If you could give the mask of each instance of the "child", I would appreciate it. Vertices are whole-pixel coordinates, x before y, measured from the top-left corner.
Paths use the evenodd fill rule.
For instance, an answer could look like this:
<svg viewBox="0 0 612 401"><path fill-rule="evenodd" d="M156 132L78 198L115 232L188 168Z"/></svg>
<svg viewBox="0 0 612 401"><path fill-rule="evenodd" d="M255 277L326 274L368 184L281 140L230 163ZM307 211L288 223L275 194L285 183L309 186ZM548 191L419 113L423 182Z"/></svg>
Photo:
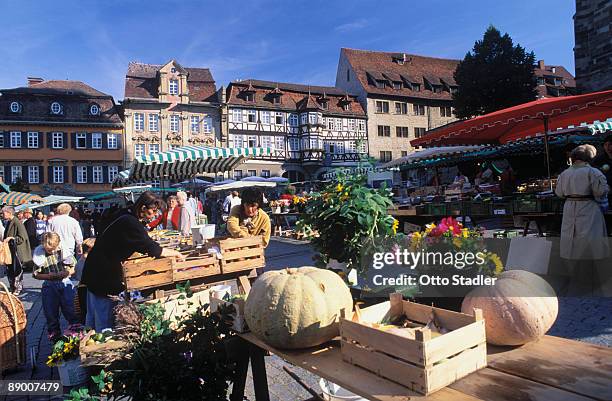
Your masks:
<svg viewBox="0 0 612 401"><path fill-rule="evenodd" d="M75 303L75 312L81 323L84 324L87 310L87 286L80 284L81 277L87 256L95 244L95 238L90 238L84 239L82 246L83 252L76 265L76 271L73 277L71 277L72 281L77 285L77 300Z"/></svg>
<svg viewBox="0 0 612 401"><path fill-rule="evenodd" d="M70 325L78 324L78 319L74 312L74 305L75 289L69 277L74 274L74 263L70 263L62 259L59 234L52 232L48 232L43 234L40 245L33 251L33 262L35 266L33 277L40 280L44 280L41 291L43 305L43 309L46 319L49 338L53 343L61 336L60 321L59 315L60 309L64 317Z"/></svg>

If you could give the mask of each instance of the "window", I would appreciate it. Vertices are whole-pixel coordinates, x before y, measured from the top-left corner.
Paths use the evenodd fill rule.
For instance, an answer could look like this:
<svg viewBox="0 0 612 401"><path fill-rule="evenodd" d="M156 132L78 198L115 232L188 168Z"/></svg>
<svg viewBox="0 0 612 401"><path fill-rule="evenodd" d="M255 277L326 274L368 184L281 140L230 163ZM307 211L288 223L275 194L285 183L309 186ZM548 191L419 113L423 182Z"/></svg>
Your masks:
<svg viewBox="0 0 612 401"><path fill-rule="evenodd" d="M200 132L200 118L197 116L191 116L190 119L190 129L192 134L199 134Z"/></svg>
<svg viewBox="0 0 612 401"><path fill-rule="evenodd" d="M256 111L254 110L247 110L247 122L252 123L258 122L256 120Z"/></svg>
<svg viewBox="0 0 612 401"><path fill-rule="evenodd" d="M299 138L291 137L293 138L289 138L289 150L292 151L299 151L300 149L300 145Z"/></svg>
<svg viewBox="0 0 612 401"><path fill-rule="evenodd" d="M285 150L285 138L281 136L277 136L275 139L275 146L276 150Z"/></svg>
<svg viewBox="0 0 612 401"><path fill-rule="evenodd" d="M376 112L379 113L389 113L389 102L385 101L376 101Z"/></svg>
<svg viewBox="0 0 612 401"><path fill-rule="evenodd" d="M77 174L77 183L82 184L88 183L87 182L87 167L85 166L77 166L76 172Z"/></svg>
<svg viewBox="0 0 612 401"><path fill-rule="evenodd" d="M247 172L247 176L252 177L252 176L256 176L257 175L256 170L248 170Z"/></svg>
<svg viewBox="0 0 612 401"><path fill-rule="evenodd" d="M135 144L134 147L134 157L139 157L144 156L145 149L145 145L143 144Z"/></svg>
<svg viewBox="0 0 612 401"><path fill-rule="evenodd" d="M154 188L160 188L160 184L161 184L160 180L152 180L151 182L151 186Z"/></svg>
<svg viewBox="0 0 612 401"><path fill-rule="evenodd" d="M52 171L53 175L52 180L53 178L53 183L58 184L63 184L64 182L64 167L62 166L53 166Z"/></svg>
<svg viewBox="0 0 612 401"><path fill-rule="evenodd" d="M53 132L52 135L52 148L55 149L62 149L64 146L64 136L62 132Z"/></svg>
<svg viewBox="0 0 612 401"><path fill-rule="evenodd" d="M379 88L383 89L387 87L386 81L382 80L376 80L376 87Z"/></svg>
<svg viewBox="0 0 612 401"><path fill-rule="evenodd" d="M308 120L308 114L306 113L304 113L300 115L300 124L303 125L307 124Z"/></svg>
<svg viewBox="0 0 612 401"><path fill-rule="evenodd" d="M208 134L212 132L212 118L210 117L205 117L203 120L203 132Z"/></svg>
<svg viewBox="0 0 612 401"><path fill-rule="evenodd" d="M394 81L393 84L393 89L402 89L402 84L403 83L399 82Z"/></svg>
<svg viewBox="0 0 612 401"><path fill-rule="evenodd" d="M390 126L383 125L379 125L377 128L379 137L390 137Z"/></svg>
<svg viewBox="0 0 612 401"><path fill-rule="evenodd" d="M425 134L426 130L426 128L415 127L414 129L415 133L415 138L419 138L421 137Z"/></svg>
<svg viewBox="0 0 612 401"><path fill-rule="evenodd" d="M299 125L299 121L298 116L297 114L290 114L289 119L289 125L293 127L297 127Z"/></svg>
<svg viewBox="0 0 612 401"><path fill-rule="evenodd" d="M76 141L75 148L80 149L85 149L86 147L86 133L77 133L76 136Z"/></svg>
<svg viewBox="0 0 612 401"><path fill-rule="evenodd" d="M4 139L4 135L2 135L4 134L0 135L0 148L4 148L5 146Z"/></svg>
<svg viewBox="0 0 612 401"><path fill-rule="evenodd" d="M413 91L417 91L417 92L421 90L421 84L417 83L412 83L412 89Z"/></svg>
<svg viewBox="0 0 612 401"><path fill-rule="evenodd" d="M21 132L11 132L10 135L10 147L13 148L21 148L22 144L21 143Z"/></svg>
<svg viewBox="0 0 612 401"><path fill-rule="evenodd" d="M254 94L250 92L244 94L245 101L249 102L253 102L254 100Z"/></svg>
<svg viewBox="0 0 612 401"><path fill-rule="evenodd" d="M144 114L142 113L135 113L134 116L134 130L137 131L143 131L144 129Z"/></svg>
<svg viewBox="0 0 612 401"><path fill-rule="evenodd" d="M335 123L335 130L338 131L342 131L342 119L340 118L336 118L334 119Z"/></svg>
<svg viewBox="0 0 612 401"><path fill-rule="evenodd" d="M423 105L414 104L413 106L414 114L424 116L425 114L425 106Z"/></svg>
<svg viewBox="0 0 612 401"><path fill-rule="evenodd" d="M21 110L21 104L17 102L11 102L10 105L10 111L13 113L19 113Z"/></svg>
<svg viewBox="0 0 612 401"><path fill-rule="evenodd" d="M449 106L443 106L441 107L440 108L440 113L442 117L452 117L452 108Z"/></svg>
<svg viewBox="0 0 612 401"><path fill-rule="evenodd" d="M96 183L102 183L103 181L103 167L101 166L93 166L92 173L93 182Z"/></svg>
<svg viewBox="0 0 612 401"><path fill-rule="evenodd" d="M398 114L407 114L407 103L403 102L395 102L395 113Z"/></svg>
<svg viewBox="0 0 612 401"><path fill-rule="evenodd" d="M118 149L118 134L110 134L110 132L107 136L107 145L108 149Z"/></svg>
<svg viewBox="0 0 612 401"><path fill-rule="evenodd" d="M242 110L240 109L232 109L232 122L242 122Z"/></svg>
<svg viewBox="0 0 612 401"><path fill-rule="evenodd" d="M261 173L261 177L265 178L269 178L270 176L270 170L262 170Z"/></svg>
<svg viewBox="0 0 612 401"><path fill-rule="evenodd" d="M169 81L169 94L172 95L178 95L178 80L172 79L170 80Z"/></svg>
<svg viewBox="0 0 612 401"><path fill-rule="evenodd" d="M170 116L170 131L175 133L178 132L179 132L179 120L180 116L175 114L174 114Z"/></svg>
<svg viewBox="0 0 612 401"><path fill-rule="evenodd" d="M356 153L357 151L357 145L356 141L350 141L348 144L348 153Z"/></svg>
<svg viewBox="0 0 612 401"><path fill-rule="evenodd" d="M159 128L159 116L156 114L148 114L148 130L151 132L157 132Z"/></svg>
<svg viewBox="0 0 612 401"><path fill-rule="evenodd" d="M272 103L275 104L280 104L281 102L281 96L276 95L278 96L273 96L272 99Z"/></svg>
<svg viewBox="0 0 612 401"><path fill-rule="evenodd" d="M272 139L271 137L266 135L267 136L261 136L261 147L267 148L271 148L272 146Z"/></svg>
<svg viewBox="0 0 612 401"><path fill-rule="evenodd" d="M348 83L350 80L350 70L347 69L346 74L346 79Z"/></svg>
<svg viewBox="0 0 612 401"><path fill-rule="evenodd" d="M397 137L408 138L409 136L409 128L407 127L403 127L399 126L397 127L396 128L396 133Z"/></svg>
<svg viewBox="0 0 612 401"><path fill-rule="evenodd" d="M309 124L314 125L318 123L317 113L308 113L308 118Z"/></svg>
<svg viewBox="0 0 612 401"><path fill-rule="evenodd" d="M102 134L100 133L93 133L91 134L92 138L92 149L101 149L102 147Z"/></svg>
<svg viewBox="0 0 612 401"><path fill-rule="evenodd" d="M148 149L148 151L149 155L154 155L159 153L159 144L149 144Z"/></svg>
<svg viewBox="0 0 612 401"><path fill-rule="evenodd" d="M96 104L92 104L89 111L91 116L96 116L100 114L100 109L98 105Z"/></svg>
<svg viewBox="0 0 612 401"><path fill-rule="evenodd" d="M348 127L349 131L355 131L356 127L356 123L355 119L349 119L348 122Z"/></svg>
<svg viewBox="0 0 612 401"><path fill-rule="evenodd" d="M248 136L248 141L247 146L250 147L257 147L257 137L255 136Z"/></svg>
<svg viewBox="0 0 612 401"><path fill-rule="evenodd" d="M322 109L327 110L328 108L328 101L326 100L322 100L320 103Z"/></svg>
<svg viewBox="0 0 612 401"><path fill-rule="evenodd" d="M284 123L284 114L281 112L276 112L275 115L275 124L278 125L283 125Z"/></svg>
<svg viewBox="0 0 612 401"><path fill-rule="evenodd" d="M5 175L4 166L0 166L0 180L1 182L5 182Z"/></svg>
<svg viewBox="0 0 612 401"><path fill-rule="evenodd" d="M234 170L234 180L238 180L242 179L243 175L243 174L242 170Z"/></svg>
<svg viewBox="0 0 612 401"><path fill-rule="evenodd" d="M345 103L342 105L342 109L345 111L350 111L350 103Z"/></svg>
<svg viewBox="0 0 612 401"><path fill-rule="evenodd" d="M365 132L365 126L366 128L365 120L358 120L358 131L361 132Z"/></svg>
<svg viewBox="0 0 612 401"><path fill-rule="evenodd" d="M62 113L62 108L61 104L57 102L53 102L52 104L51 102L50 110L52 114L56 114L57 115Z"/></svg>
<svg viewBox="0 0 612 401"><path fill-rule="evenodd" d="M326 120L327 124L326 124L328 129L331 130L335 129L334 128L334 119L330 117L329 116Z"/></svg>
<svg viewBox="0 0 612 401"><path fill-rule="evenodd" d="M268 111L261 111L261 123L266 124L270 124L270 112Z"/></svg>
<svg viewBox="0 0 612 401"><path fill-rule="evenodd" d="M117 166L109 166L108 169L108 182L110 182L112 183L115 178L118 174L119 170L119 167Z"/></svg>
<svg viewBox="0 0 612 401"><path fill-rule="evenodd" d="M11 166L11 183L16 183L18 179L22 178L22 167L20 166Z"/></svg>
<svg viewBox="0 0 612 401"><path fill-rule="evenodd" d="M244 147L244 140L242 135L231 135L230 140L231 141L233 141L233 146L237 148L241 148Z"/></svg>
<svg viewBox="0 0 612 401"><path fill-rule="evenodd" d="M336 142L336 153L341 154L341 153L345 153L345 146L344 142Z"/></svg>
<svg viewBox="0 0 612 401"><path fill-rule="evenodd" d="M407 151L401 151L401 157L405 157L409 154L408 153Z"/></svg>
<svg viewBox="0 0 612 401"><path fill-rule="evenodd" d="M387 162L392 160L392 152L390 151L380 151L380 161L383 162Z"/></svg>
<svg viewBox="0 0 612 401"><path fill-rule="evenodd" d="M28 148L33 148L35 149L39 147L39 137L38 132L28 132L27 136L28 142L27 144Z"/></svg>

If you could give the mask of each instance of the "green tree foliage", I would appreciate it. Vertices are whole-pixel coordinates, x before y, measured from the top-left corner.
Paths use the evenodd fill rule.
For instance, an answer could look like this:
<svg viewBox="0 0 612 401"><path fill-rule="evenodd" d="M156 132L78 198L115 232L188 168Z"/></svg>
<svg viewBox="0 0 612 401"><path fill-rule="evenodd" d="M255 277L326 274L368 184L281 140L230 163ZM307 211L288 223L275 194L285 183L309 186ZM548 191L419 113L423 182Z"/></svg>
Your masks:
<svg viewBox="0 0 612 401"><path fill-rule="evenodd" d="M458 118L467 118L488 113L534 100L536 99L536 82L534 76L534 70L535 56L533 52L527 53L525 49L519 45L514 45L512 39L507 33L503 35L494 26L489 26L482 40L476 41L473 50L467 53L456 69L454 76L458 86L458 90L453 96L455 113Z"/></svg>
<svg viewBox="0 0 612 401"><path fill-rule="evenodd" d="M21 178L23 177L18 177L15 182L11 185L10 186L11 191L27 193L31 192L30 191L30 189L26 181Z"/></svg>

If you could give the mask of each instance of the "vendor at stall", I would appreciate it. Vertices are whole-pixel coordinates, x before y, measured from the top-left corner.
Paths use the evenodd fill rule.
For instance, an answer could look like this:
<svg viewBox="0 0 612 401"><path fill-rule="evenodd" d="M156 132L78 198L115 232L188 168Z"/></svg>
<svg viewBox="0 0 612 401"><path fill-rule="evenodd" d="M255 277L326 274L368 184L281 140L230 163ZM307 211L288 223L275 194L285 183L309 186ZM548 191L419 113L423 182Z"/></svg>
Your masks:
<svg viewBox="0 0 612 401"><path fill-rule="evenodd" d="M246 238L252 236L263 235L264 247L267 247L271 236L271 224L269 216L259 207L263 204L263 196L261 191L256 188L247 188L242 193L242 203L233 207L231 210L230 215L227 221L227 229L231 236L235 238Z"/></svg>
<svg viewBox="0 0 612 401"><path fill-rule="evenodd" d="M147 191L141 194L133 206L118 213L96 240L95 245L86 260L82 275L81 283L87 286L87 309L86 326L94 328L99 332L106 328L112 328L114 319L113 310L115 302L111 297L119 295L124 289L122 263L126 260L135 252L146 254L153 257L174 257L178 259L184 259L183 255L175 250L163 248L149 237L144 222L154 218L162 202L153 194Z"/></svg>

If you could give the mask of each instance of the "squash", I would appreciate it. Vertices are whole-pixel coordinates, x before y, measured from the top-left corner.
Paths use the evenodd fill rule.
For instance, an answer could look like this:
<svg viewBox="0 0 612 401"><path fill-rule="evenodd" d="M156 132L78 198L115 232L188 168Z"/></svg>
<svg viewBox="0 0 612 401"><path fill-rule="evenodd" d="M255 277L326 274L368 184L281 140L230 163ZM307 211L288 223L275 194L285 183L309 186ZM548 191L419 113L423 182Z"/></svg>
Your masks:
<svg viewBox="0 0 612 401"><path fill-rule="evenodd" d="M485 323L487 342L496 345L521 345L538 339L548 331L556 320L558 312L558 302L555 292L547 282L536 274L520 270L512 270L501 273L494 286L481 286L471 291L464 299L462 305L462 312L470 314L475 307L482 310Z"/></svg>
<svg viewBox="0 0 612 401"><path fill-rule="evenodd" d="M260 276L254 283L248 296L245 307L245 316L249 329L260 339L277 348L294 349L312 347L330 340L339 334L339 319L343 309L347 316L352 316L352 297L349 289L340 277L332 271L310 267L302 267L267 272Z"/></svg>

